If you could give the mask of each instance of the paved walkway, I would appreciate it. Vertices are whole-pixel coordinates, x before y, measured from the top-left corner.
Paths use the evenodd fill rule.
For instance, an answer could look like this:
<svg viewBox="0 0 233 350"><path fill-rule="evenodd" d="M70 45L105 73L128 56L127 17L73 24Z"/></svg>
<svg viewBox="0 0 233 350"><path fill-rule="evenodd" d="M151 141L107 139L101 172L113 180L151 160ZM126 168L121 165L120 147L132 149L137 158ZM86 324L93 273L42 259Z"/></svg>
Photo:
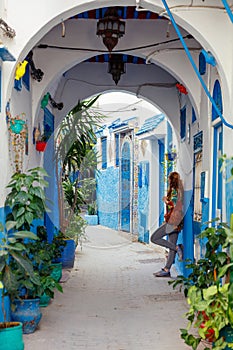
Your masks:
<svg viewBox="0 0 233 350"><path fill-rule="evenodd" d="M186 302L182 295L167 284L168 278L155 278L152 273L164 266L164 254L155 246L151 247L134 241L129 235L98 226L89 226L87 230L88 239L83 243L82 249L77 252L75 266L70 273L69 279L63 284L64 294L57 293L55 299L48 307L43 309L43 317L38 330L33 334L24 336L25 350L71 350L75 349L102 350L182 350L187 349L179 335L179 328L185 327L186 321L182 316L186 310Z"/></svg>

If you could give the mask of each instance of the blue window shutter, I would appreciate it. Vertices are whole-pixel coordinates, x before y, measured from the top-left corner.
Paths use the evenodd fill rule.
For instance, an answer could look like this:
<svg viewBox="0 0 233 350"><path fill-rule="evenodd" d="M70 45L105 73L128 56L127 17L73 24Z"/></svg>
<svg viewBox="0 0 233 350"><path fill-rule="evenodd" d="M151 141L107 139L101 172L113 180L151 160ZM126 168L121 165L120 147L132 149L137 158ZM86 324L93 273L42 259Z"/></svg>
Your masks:
<svg viewBox="0 0 233 350"><path fill-rule="evenodd" d="M22 80L23 84L28 91L30 91L30 68L28 63L26 66L26 70L24 76L23 75Z"/></svg>
<svg viewBox="0 0 233 350"><path fill-rule="evenodd" d="M115 134L115 155L116 157L115 164L118 168L119 164L119 134Z"/></svg>
<svg viewBox="0 0 233 350"><path fill-rule="evenodd" d="M101 143L102 159L102 169L106 169L107 167L107 137L102 137L101 139Z"/></svg>
<svg viewBox="0 0 233 350"><path fill-rule="evenodd" d="M213 94L213 98L218 108L222 115L223 112L222 99L221 87L220 84L218 80L216 80L214 85ZM212 107L212 120L213 122L218 116L217 112L213 106Z"/></svg>
<svg viewBox="0 0 233 350"><path fill-rule="evenodd" d="M186 130L186 105L180 112L180 134L181 140L185 140Z"/></svg>
<svg viewBox="0 0 233 350"><path fill-rule="evenodd" d="M22 78L18 80L15 79L14 82L14 87L17 91L21 91L22 89Z"/></svg>
<svg viewBox="0 0 233 350"><path fill-rule="evenodd" d="M201 192L200 199L203 200L205 196L205 179L206 181L205 176L205 172L201 172L200 177L201 175L200 183L201 181L201 190L200 188Z"/></svg>
<svg viewBox="0 0 233 350"><path fill-rule="evenodd" d="M142 166L141 162L138 166L138 187L141 188L142 186Z"/></svg>
<svg viewBox="0 0 233 350"><path fill-rule="evenodd" d="M193 124L196 120L196 114L194 108L192 108L192 122Z"/></svg>
<svg viewBox="0 0 233 350"><path fill-rule="evenodd" d="M54 117L52 113L46 108L44 110L44 124L43 122L44 130L44 134L49 140L49 137L53 134L54 130Z"/></svg>
<svg viewBox="0 0 233 350"><path fill-rule="evenodd" d="M206 72L206 60L204 54L201 52L199 55L199 71L201 75L204 75Z"/></svg>
<svg viewBox="0 0 233 350"><path fill-rule="evenodd" d="M149 163L148 161L145 165L145 184L147 188L149 185Z"/></svg>

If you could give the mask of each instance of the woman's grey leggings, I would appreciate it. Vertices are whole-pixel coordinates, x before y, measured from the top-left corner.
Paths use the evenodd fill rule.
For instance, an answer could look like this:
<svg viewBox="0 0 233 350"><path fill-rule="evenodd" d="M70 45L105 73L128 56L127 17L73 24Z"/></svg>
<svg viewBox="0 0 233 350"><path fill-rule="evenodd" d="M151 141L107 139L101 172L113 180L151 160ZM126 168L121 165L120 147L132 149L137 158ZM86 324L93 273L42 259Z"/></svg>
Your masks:
<svg viewBox="0 0 233 350"><path fill-rule="evenodd" d="M166 223L161 226L152 234L151 239L150 239L152 243L168 248L169 248L169 252L167 262L165 266L166 269L170 270L171 267L174 262L175 257L176 253L176 245L178 237L179 232L176 230L175 231L173 226ZM168 235L168 240L163 239L162 237L166 236L164 235Z"/></svg>

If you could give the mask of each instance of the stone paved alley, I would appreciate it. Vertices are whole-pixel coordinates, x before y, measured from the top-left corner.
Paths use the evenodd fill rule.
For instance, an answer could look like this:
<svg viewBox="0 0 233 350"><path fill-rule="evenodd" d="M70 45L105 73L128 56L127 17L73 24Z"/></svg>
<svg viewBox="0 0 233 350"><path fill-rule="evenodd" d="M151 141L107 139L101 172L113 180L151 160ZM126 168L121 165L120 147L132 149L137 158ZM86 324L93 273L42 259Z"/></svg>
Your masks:
<svg viewBox="0 0 233 350"><path fill-rule="evenodd" d="M186 302L182 294L175 291L167 283L168 279L156 279L152 274L164 265L164 254L159 249L132 241L132 237L123 233L104 228L100 226L89 226L87 230L88 239L83 243L82 249L77 252L75 266L69 274L69 279L63 284L64 294L57 294L55 299L47 308L43 309L43 317L40 324L40 328L33 334L24 336L25 350L71 350L75 349L102 350L151 350L155 349L168 350L180 350L187 349L179 335L179 329L187 323L182 317L186 310Z"/></svg>

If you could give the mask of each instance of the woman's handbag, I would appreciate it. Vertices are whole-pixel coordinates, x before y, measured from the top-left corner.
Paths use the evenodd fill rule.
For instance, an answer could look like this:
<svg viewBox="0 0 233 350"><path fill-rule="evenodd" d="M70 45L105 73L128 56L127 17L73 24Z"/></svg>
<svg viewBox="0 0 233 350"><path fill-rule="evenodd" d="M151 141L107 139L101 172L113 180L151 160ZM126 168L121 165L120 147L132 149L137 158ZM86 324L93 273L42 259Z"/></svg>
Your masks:
<svg viewBox="0 0 233 350"><path fill-rule="evenodd" d="M167 206L167 211L165 215L164 214L165 221L171 225L178 226L182 223L183 219L183 216L182 203L178 201L175 207L172 202L169 202Z"/></svg>

